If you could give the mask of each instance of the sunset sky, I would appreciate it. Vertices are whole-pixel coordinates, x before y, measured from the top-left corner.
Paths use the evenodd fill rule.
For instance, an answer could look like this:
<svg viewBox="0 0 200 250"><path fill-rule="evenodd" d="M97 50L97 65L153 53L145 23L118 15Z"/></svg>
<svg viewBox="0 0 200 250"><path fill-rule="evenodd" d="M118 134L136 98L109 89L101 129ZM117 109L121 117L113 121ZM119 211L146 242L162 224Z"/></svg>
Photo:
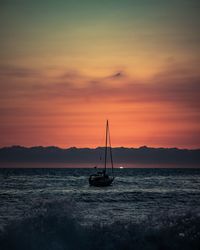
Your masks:
<svg viewBox="0 0 200 250"><path fill-rule="evenodd" d="M158 147L200 148L200 0L60 0L1 0L0 5L0 140L0 147L14 145L32 146L39 145L47 146L53 145L65 148L74 146L79 147L93 147L102 146L104 142L105 119L109 119L113 146L138 147L143 145Z"/></svg>

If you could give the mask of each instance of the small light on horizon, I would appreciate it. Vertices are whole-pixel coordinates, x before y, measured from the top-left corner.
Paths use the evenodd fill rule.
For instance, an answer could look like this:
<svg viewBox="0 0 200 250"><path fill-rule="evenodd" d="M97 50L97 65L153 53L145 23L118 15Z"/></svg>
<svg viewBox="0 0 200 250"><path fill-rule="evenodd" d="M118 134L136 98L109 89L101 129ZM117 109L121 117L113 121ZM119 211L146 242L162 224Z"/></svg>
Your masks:
<svg viewBox="0 0 200 250"><path fill-rule="evenodd" d="M120 169L124 169L124 167L122 166L119 167Z"/></svg>

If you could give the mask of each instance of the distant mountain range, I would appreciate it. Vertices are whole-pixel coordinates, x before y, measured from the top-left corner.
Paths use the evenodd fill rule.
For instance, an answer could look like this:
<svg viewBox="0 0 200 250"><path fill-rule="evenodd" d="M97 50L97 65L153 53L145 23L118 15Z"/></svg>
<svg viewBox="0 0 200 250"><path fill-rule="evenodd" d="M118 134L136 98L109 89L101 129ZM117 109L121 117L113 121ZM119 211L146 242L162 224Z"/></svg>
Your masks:
<svg viewBox="0 0 200 250"><path fill-rule="evenodd" d="M96 163L104 158L104 147L99 147L94 149L86 148L77 148L75 147L64 149L52 146L50 147L43 147L41 146L28 148L20 146L14 146L8 147L0 148L0 163L11 162L16 162L20 163L25 162L37 163L35 162L46 163L50 162L67 163ZM119 147L113 148L113 154L114 162L118 163L143 164L168 164L195 165L200 166L200 149L190 149L167 148L152 148L144 146L138 148L129 148Z"/></svg>

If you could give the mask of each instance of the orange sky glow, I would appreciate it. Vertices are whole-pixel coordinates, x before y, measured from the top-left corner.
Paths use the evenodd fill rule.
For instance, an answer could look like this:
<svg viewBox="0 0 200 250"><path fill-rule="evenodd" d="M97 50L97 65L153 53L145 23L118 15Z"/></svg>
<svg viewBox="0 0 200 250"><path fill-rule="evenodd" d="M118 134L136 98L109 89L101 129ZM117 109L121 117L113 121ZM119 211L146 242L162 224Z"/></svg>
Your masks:
<svg viewBox="0 0 200 250"><path fill-rule="evenodd" d="M104 145L105 123L107 118L110 122L112 146L137 147L144 145L155 147L200 148L200 96L199 45L198 24L199 18L194 7L196 1L182 3L182 9L178 10L179 0L158 5L150 5L148 0L140 4L125 0L123 4L119 1L112 1L102 4L97 1L79 1L75 3L71 1L60 1L56 5L50 4L46 6L41 0L31 4L25 3L17 5L4 4L0 14L4 26L2 30L0 66L0 147L13 145L32 146L40 145L45 146L53 145L65 148L74 146L79 147L96 147Z"/></svg>

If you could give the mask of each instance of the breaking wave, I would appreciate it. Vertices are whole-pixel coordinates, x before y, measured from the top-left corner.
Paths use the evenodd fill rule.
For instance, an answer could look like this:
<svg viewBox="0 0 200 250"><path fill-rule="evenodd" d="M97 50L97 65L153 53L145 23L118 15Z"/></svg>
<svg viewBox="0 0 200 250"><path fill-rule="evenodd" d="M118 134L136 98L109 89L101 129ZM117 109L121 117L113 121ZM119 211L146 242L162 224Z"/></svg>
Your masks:
<svg viewBox="0 0 200 250"><path fill-rule="evenodd" d="M189 213L180 216L170 215L159 215L148 217L144 221L136 223L132 222L127 223L118 221L108 224L97 223L90 225L84 224L81 217L77 216L79 208L73 202L66 200L62 200L54 202L40 202L33 207L28 214L24 215L23 219L12 221L1 230L0 239L1 250L90 250L166 250L172 250L176 249L187 250L199 250L200 242L200 214L196 213Z"/></svg>

